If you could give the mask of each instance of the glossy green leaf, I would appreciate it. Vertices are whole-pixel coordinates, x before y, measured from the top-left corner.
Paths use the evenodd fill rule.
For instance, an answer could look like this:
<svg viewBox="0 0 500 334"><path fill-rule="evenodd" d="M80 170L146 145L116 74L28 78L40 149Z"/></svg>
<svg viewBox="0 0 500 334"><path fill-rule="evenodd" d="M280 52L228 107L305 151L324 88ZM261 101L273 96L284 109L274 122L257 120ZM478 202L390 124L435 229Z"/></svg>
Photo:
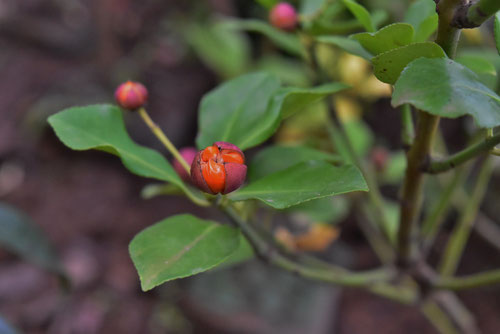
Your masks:
<svg viewBox="0 0 500 334"><path fill-rule="evenodd" d="M223 269L227 267L239 264L255 258L255 254L253 249L251 245L247 239L246 239L242 233L240 233L240 238L238 248L225 260L214 268L216 270Z"/></svg>
<svg viewBox="0 0 500 334"><path fill-rule="evenodd" d="M436 5L434 0L419 0L412 3L407 11L405 16L404 21L412 25L415 29L415 33L414 42L423 42L427 40L429 36L433 34L437 28L438 22L438 16L436 12Z"/></svg>
<svg viewBox="0 0 500 334"><path fill-rule="evenodd" d="M261 20L249 19L244 20L232 19L224 21L223 26L228 29L244 30L252 32L256 32L264 35L270 39L277 46L290 53L301 57L304 53L304 49L299 39L295 34L282 31Z"/></svg>
<svg viewBox="0 0 500 334"><path fill-rule="evenodd" d="M355 191L367 191L368 189L364 179L359 170L354 165L345 165L340 167L336 167L326 162L317 160L312 160L303 162L281 171L266 176L229 195L229 198L235 201L254 199L260 200L266 204L278 209L282 209L315 199L332 196Z"/></svg>
<svg viewBox="0 0 500 334"><path fill-rule="evenodd" d="M216 141L228 141L238 146L243 150L258 145L270 137L276 130L282 118L288 117L301 110L309 104L317 101L332 93L345 89L346 85L339 83L333 83L311 88L297 88L289 87L281 88L279 80L275 76L265 73L255 73L246 75L225 83L205 96L201 104L199 118L199 134L197 138L197 144L200 149L213 144Z"/></svg>
<svg viewBox="0 0 500 334"><path fill-rule="evenodd" d="M286 209L286 211L295 215L305 215L309 221L315 223L317 222L334 224L343 220L349 213L349 201L342 196L336 196L334 197L327 197L304 202Z"/></svg>
<svg viewBox="0 0 500 334"><path fill-rule="evenodd" d="M410 63L396 83L391 104L396 107L406 103L411 104L420 109L441 117L454 118L466 115L472 116L480 127L492 128L500 125L500 97L479 81L476 74L462 65L448 59L435 59L421 58Z"/></svg>
<svg viewBox="0 0 500 334"><path fill-rule="evenodd" d="M242 76L227 82L205 95L201 103L199 114L199 133L196 141L198 148L202 149L218 141L225 141L230 142L238 146L243 150L259 144L271 136L278 124L281 110L277 107L270 108L271 101L280 88L280 82L276 77L266 73L254 73Z"/></svg>
<svg viewBox="0 0 500 334"><path fill-rule="evenodd" d="M372 54L377 55L409 44L413 42L414 29L410 24L402 23L395 23L382 28L374 33L361 33L353 35L352 38L356 40L368 51Z"/></svg>
<svg viewBox="0 0 500 334"><path fill-rule="evenodd" d="M484 58L480 56L460 56L455 59L455 61L465 66L477 74L479 78L479 80L489 88L495 91L497 84L497 71L495 67L491 62Z"/></svg>
<svg viewBox="0 0 500 334"><path fill-rule="evenodd" d="M497 50L500 55L500 11L498 12L497 12L495 16L494 27L494 34Z"/></svg>
<svg viewBox="0 0 500 334"><path fill-rule="evenodd" d="M274 55L270 54L259 58L256 62L254 67L256 71L260 71L269 73L278 77L283 84L292 86L305 87L310 85L310 67L301 61L287 57L283 57L279 55Z"/></svg>
<svg viewBox="0 0 500 334"><path fill-rule="evenodd" d="M314 36L321 35L344 35L352 33L364 28L362 24L356 19L351 19L347 20L339 18L326 17L315 20L304 26L304 30L309 34ZM378 26L387 20L388 14L386 11L380 10L374 10L371 15L371 20L374 26ZM334 2L329 8L334 6L338 2Z"/></svg>
<svg viewBox="0 0 500 334"><path fill-rule="evenodd" d="M310 104L314 103L326 97L327 96L349 88L348 85L341 83L330 83L314 87L306 88L286 87L281 89L280 91L275 97L274 101L275 105L279 105L281 110L281 117L285 119L302 110Z"/></svg>
<svg viewBox="0 0 500 334"><path fill-rule="evenodd" d="M317 41L322 43L331 44L336 46L351 54L361 57L369 61L373 56L372 54L365 50L357 40L353 40L345 37L337 36L331 36L320 36L316 37Z"/></svg>
<svg viewBox="0 0 500 334"><path fill-rule="evenodd" d="M301 162L312 160L321 160L331 162L340 162L341 158L335 155L310 148L303 146L271 146L262 150L257 153L248 166L248 171L247 178L249 182L257 180L267 175L283 170Z"/></svg>
<svg viewBox="0 0 500 334"><path fill-rule="evenodd" d="M350 120L343 123L343 125L347 136L354 150L358 156L365 156L372 147L374 142L374 136L370 128L363 121L357 120ZM347 163L355 163L352 158L348 145L341 134L330 130L331 131L330 135L335 145L335 150Z"/></svg>
<svg viewBox="0 0 500 334"><path fill-rule="evenodd" d="M129 136L126 130L121 110L115 106L102 104L83 107L76 107L67 109L49 117L48 121L61 141L67 146L75 150L81 150L96 149L105 151L119 156L127 169L137 175L173 183L181 188L185 193L189 191L167 160L161 154L154 150L136 144Z"/></svg>
<svg viewBox="0 0 500 334"><path fill-rule="evenodd" d="M367 9L353 0L343 0L344 5L349 9L349 10L363 26L368 32L374 32L376 29L372 21L371 15L370 14Z"/></svg>
<svg viewBox="0 0 500 334"><path fill-rule="evenodd" d="M236 76L244 72L249 65L250 59L250 49L248 41L242 33L224 28L219 24L200 24L193 21L182 29L185 38L197 54L200 59L210 68L222 76L227 78Z"/></svg>
<svg viewBox="0 0 500 334"><path fill-rule="evenodd" d="M391 84L394 84L398 78L402 70L412 61L420 57L433 58L443 58L447 56L438 44L431 42L425 42L423 43L415 43L380 54L372 59L372 61L374 68L374 74L380 81Z"/></svg>
<svg viewBox="0 0 500 334"><path fill-rule="evenodd" d="M194 275L212 268L223 262L239 248L240 232L231 227L218 224L212 221L203 220L188 214L184 214L168 218L145 229L135 236L129 246L130 255L140 277L142 290L147 291L165 282L175 279Z"/></svg>
<svg viewBox="0 0 500 334"><path fill-rule="evenodd" d="M9 250L22 258L56 274L64 275L64 271L61 263L52 246L44 232L24 214L13 208L5 204L0 203L0 247Z"/></svg>

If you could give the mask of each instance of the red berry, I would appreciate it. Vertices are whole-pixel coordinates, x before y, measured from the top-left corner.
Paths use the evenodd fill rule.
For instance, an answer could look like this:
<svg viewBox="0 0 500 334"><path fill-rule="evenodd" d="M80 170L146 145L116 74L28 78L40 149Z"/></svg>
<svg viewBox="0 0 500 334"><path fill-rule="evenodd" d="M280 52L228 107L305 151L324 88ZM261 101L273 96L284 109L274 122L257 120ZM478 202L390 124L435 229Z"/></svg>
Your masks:
<svg viewBox="0 0 500 334"><path fill-rule="evenodd" d="M120 106L125 109L130 110L135 110L143 106L147 102L148 96L148 91L143 84L136 82L128 81L118 86L115 92L115 99Z"/></svg>
<svg viewBox="0 0 500 334"><path fill-rule="evenodd" d="M246 177L247 168L245 164L245 160L243 152L235 145L225 142L217 142L212 145L198 152L192 163L191 170L191 177L192 183L200 189L208 193L215 194L219 193L226 194L238 189L243 183Z"/></svg>
<svg viewBox="0 0 500 334"><path fill-rule="evenodd" d="M389 152L384 147L378 146L374 148L373 149L371 153L371 159L377 171L382 171L385 169L389 159Z"/></svg>
<svg viewBox="0 0 500 334"><path fill-rule="evenodd" d="M271 9L269 17L270 23L275 27L281 29L290 31L294 29L297 25L298 19L296 11L293 6L286 2L280 2Z"/></svg>
<svg viewBox="0 0 500 334"><path fill-rule="evenodd" d="M186 147L181 149L180 148L179 152L186 162L191 166L193 161L195 157L198 152L195 147ZM181 178L183 180L186 182L191 182L191 180L190 176L186 170L177 159L174 159L173 163L173 167L177 173Z"/></svg>

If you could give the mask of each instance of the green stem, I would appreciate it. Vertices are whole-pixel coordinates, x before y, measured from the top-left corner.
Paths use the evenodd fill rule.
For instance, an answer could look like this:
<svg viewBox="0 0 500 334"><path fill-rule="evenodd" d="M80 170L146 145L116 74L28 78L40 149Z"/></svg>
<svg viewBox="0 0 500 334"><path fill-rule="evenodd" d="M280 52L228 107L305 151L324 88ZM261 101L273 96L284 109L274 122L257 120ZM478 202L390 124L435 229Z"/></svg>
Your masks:
<svg viewBox="0 0 500 334"><path fill-rule="evenodd" d="M324 266L318 267L308 266L294 261L288 258L283 255L255 231L253 227L247 222L241 218L234 208L230 205L222 205L221 208L232 222L239 227L254 249L255 253L267 262L284 270L289 271L305 278L344 286L359 287L369 287L370 285L388 281L394 277L394 273L388 269L382 269L357 273L350 272L343 268L332 265L328 268Z"/></svg>
<svg viewBox="0 0 500 334"><path fill-rule="evenodd" d="M458 188L462 186L468 174L469 169L464 166L462 168L455 170L454 174L440 194L440 197L437 203L431 210L429 214L422 223L422 235L424 238L423 248L425 254L429 250L434 241L439 231L441 226L445 219L446 215L453 203L452 198L455 194Z"/></svg>
<svg viewBox="0 0 500 334"><path fill-rule="evenodd" d="M424 164L431 150L432 144L439 122L439 117L434 116L424 112L420 111L418 113L417 130L414 143L407 154L407 167L404 181L402 189L402 195L400 221L398 235L398 247L399 263L403 266L409 265L415 258L415 252L417 244L416 235L416 223L421 211L423 184L423 174L420 167Z"/></svg>
<svg viewBox="0 0 500 334"><path fill-rule="evenodd" d="M500 143L500 134L497 134L467 148L445 159L441 160L432 161L423 168L425 172L433 174L444 172L449 170L459 165L484 153L488 152Z"/></svg>
<svg viewBox="0 0 500 334"><path fill-rule="evenodd" d="M347 149L348 159L359 168L365 179L369 189L369 192L363 195L367 196L370 203L369 208L373 217L373 219L387 240L390 241L391 239L390 235L391 231L389 223L384 210L385 204L378 183L374 174L365 166L356 152L341 122L334 115L333 107L330 104L330 118L326 124L333 146L335 147L339 144L336 135L338 135L340 139Z"/></svg>
<svg viewBox="0 0 500 334"><path fill-rule="evenodd" d="M455 291L475 288L485 286L500 284L500 269L459 277L441 277L437 279L433 282L433 287L437 289L455 290Z"/></svg>
<svg viewBox="0 0 500 334"><path fill-rule="evenodd" d="M415 133L412 114L411 107L409 104L404 104L401 109L402 115L402 142L405 149L411 147L415 134Z"/></svg>
<svg viewBox="0 0 500 334"><path fill-rule="evenodd" d="M470 4L465 4L457 13L454 19L453 24L460 28L473 28L478 27L482 24L498 11L500 10L500 2L497 0L479 0L474 3Z"/></svg>
<svg viewBox="0 0 500 334"><path fill-rule="evenodd" d="M439 17L438 30L436 39L436 43L440 45L448 56L450 58L454 58L460 35L460 30L452 24L455 14L457 10L462 4L463 0L440 0L436 6Z"/></svg>
<svg viewBox="0 0 500 334"><path fill-rule="evenodd" d="M455 272L470 234L474 221L485 193L487 189L493 168L493 165L490 158L486 157L480 170L477 179L476 184L470 197L451 236L442 259L442 262L440 266L440 272L442 276L451 276Z"/></svg>
<svg viewBox="0 0 500 334"><path fill-rule="evenodd" d="M458 332L450 318L447 315L439 306L436 302L426 302L421 306L421 311L438 331L443 334L458 334Z"/></svg>
<svg viewBox="0 0 500 334"><path fill-rule="evenodd" d="M190 167L188 164L176 148L171 142L159 126L154 123L144 108L141 108L137 111L143 120L153 133L160 141L171 153L179 162L190 175Z"/></svg>

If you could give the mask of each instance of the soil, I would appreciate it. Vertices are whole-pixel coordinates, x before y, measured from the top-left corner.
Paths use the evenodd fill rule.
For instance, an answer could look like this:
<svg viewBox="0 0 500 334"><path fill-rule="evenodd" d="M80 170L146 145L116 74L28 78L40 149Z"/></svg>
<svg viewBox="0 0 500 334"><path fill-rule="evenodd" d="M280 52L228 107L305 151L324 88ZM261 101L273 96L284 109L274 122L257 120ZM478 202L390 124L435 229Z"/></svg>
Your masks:
<svg viewBox="0 0 500 334"><path fill-rule="evenodd" d="M0 2L0 165L12 164L21 177L8 191L0 192L0 200L16 207L29 215L46 233L58 252L72 281L70 292L63 291L54 276L4 251L0 251L0 314L25 333L131 333L238 333L239 320L242 328L253 318L246 315L233 320L230 331L225 327L227 319L221 317L209 324L186 306L186 280L146 293L141 292L137 275L128 255L128 244L134 235L154 222L178 213L191 212L203 217L211 217L213 212L201 210L181 197L166 197L147 200L140 199L140 190L149 182L127 172L115 157L100 152L73 152L62 145L44 122L50 113L73 104L111 101L114 87L120 79L120 70L125 64L136 63L135 76L152 88L149 108L152 115L178 146L192 145L196 129L196 112L201 96L217 83L215 75L197 61L182 52L165 35L165 44L148 37L171 12L186 10L175 1L143 1L140 5L128 0L95 0L75 9L59 8L61 2L30 0L17 5L15 1ZM381 333L437 333L424 317L413 308L400 305L362 291L347 289L336 300L330 316L334 320L326 332L348 334ZM500 289L488 288L459 294L474 314L483 333L498 333L500 326ZM496 251L474 236L460 270L464 273L500 265ZM355 228L344 224L342 240L353 255L353 267L362 269L376 266L376 260ZM127 119L131 135L140 143L161 149L145 127L131 115ZM137 61L135 46L154 49L149 60ZM229 1L209 1L214 10L234 11ZM93 49L76 50L72 43L74 37L89 44ZM114 12L111 19L98 18L103 9ZM27 31L25 22L38 29ZM17 24L18 30L5 26Z"/></svg>

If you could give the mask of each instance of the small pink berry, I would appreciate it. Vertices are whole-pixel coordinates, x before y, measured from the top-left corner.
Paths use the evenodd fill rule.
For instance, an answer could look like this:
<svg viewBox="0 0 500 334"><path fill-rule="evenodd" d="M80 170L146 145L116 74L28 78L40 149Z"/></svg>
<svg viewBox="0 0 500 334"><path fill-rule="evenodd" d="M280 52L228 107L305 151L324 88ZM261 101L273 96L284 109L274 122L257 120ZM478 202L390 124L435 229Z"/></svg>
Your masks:
<svg viewBox="0 0 500 334"><path fill-rule="evenodd" d="M186 147L181 149L180 148L179 152L186 162L191 166L194 159L198 152L197 148L191 147ZM184 182L191 182L191 178L187 171L186 170L177 159L174 159L173 163L173 167L174 169Z"/></svg>
<svg viewBox="0 0 500 334"><path fill-rule="evenodd" d="M280 2L271 9L269 17L270 23L275 27L280 29L289 31L294 29L296 26L298 21L297 12L293 6L286 2Z"/></svg>
<svg viewBox="0 0 500 334"><path fill-rule="evenodd" d="M128 81L118 86L115 92L115 99L118 104L124 109L131 110L135 110L143 106L147 102L148 96L148 91L143 84L136 82Z"/></svg>

